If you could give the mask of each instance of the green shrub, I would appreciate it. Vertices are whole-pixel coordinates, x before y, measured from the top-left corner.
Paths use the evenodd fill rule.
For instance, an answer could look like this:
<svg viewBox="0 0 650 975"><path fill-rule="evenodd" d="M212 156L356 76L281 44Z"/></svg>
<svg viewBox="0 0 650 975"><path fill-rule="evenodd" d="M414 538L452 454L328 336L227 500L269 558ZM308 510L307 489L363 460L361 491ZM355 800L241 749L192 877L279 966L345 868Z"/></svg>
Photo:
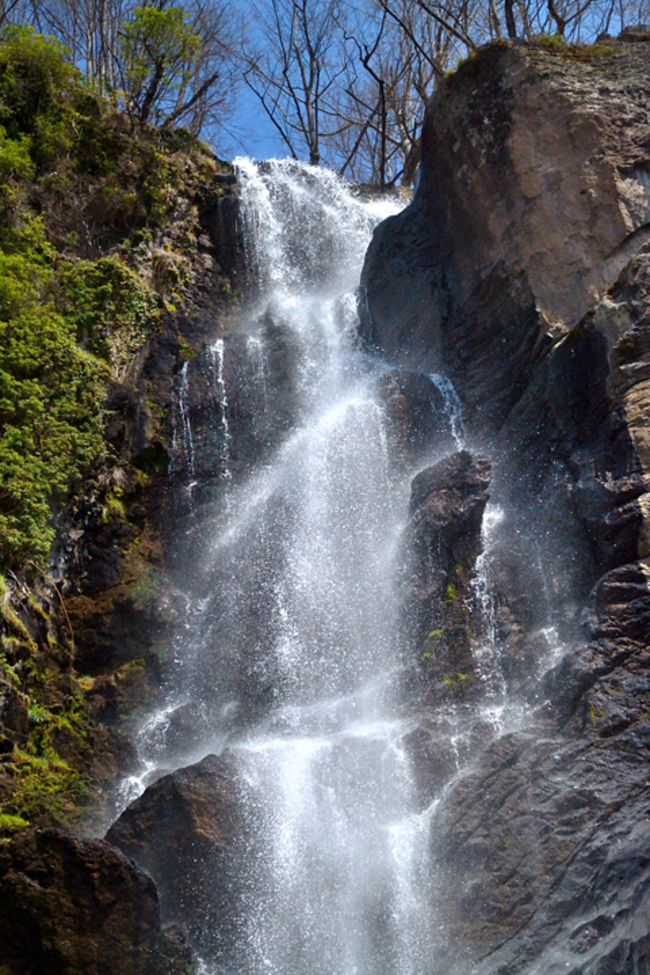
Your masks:
<svg viewBox="0 0 650 975"><path fill-rule="evenodd" d="M10 139L19 140L26 135L31 138L31 158L38 168L42 168L54 157L69 150L74 131L72 125L75 114L72 97L80 76L79 71L65 60L65 50L57 40L38 34L29 26L10 26L3 30L0 39L0 119Z"/></svg>
<svg viewBox="0 0 650 975"><path fill-rule="evenodd" d="M64 274L62 281L64 307L69 318L75 324L78 342L84 348L117 367L142 344L146 336L155 305L152 294L135 272L116 257L103 257L96 261L82 261Z"/></svg>
<svg viewBox="0 0 650 975"><path fill-rule="evenodd" d="M30 559L43 564L47 558L53 536L49 503L52 498L63 495L79 480L87 466L101 449L103 424L103 401L105 394L105 367L77 345L75 324L54 311L50 304L39 304L40 293L49 273L37 252L31 261L26 255L0 253L0 561L14 569Z"/></svg>

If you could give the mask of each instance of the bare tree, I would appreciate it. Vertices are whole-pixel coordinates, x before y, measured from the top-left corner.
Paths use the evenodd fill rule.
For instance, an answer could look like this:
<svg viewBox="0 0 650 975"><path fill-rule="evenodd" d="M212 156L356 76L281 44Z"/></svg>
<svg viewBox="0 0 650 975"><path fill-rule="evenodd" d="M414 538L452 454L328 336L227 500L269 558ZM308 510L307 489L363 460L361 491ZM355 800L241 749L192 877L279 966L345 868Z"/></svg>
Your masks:
<svg viewBox="0 0 650 975"><path fill-rule="evenodd" d="M156 5L137 6L120 28L117 49L117 63L124 104L129 115L142 124L151 122L168 127L183 123L197 134L222 109L235 84L234 67L224 8L214 0L197 0L183 7L165 5L164 0Z"/></svg>
<svg viewBox="0 0 650 975"><path fill-rule="evenodd" d="M321 158L322 115L325 101L343 72L338 24L339 14L336 0L269 0L254 5L261 41L256 50L244 46L242 54L245 63L244 80L256 97L293 158L299 158L304 146L307 150L310 165L319 165Z"/></svg>
<svg viewBox="0 0 650 975"><path fill-rule="evenodd" d="M106 94L118 85L118 29L129 11L124 0L52 0L46 3L41 0L32 0L30 20L39 32L56 36L70 52L71 60L80 66L88 79L102 94Z"/></svg>
<svg viewBox="0 0 650 975"><path fill-rule="evenodd" d="M436 77L441 76L459 46L454 37L410 0L393 0L390 13L383 3L373 3L348 23L344 32L347 49L344 80L327 111L330 121L324 140L331 147L330 158L338 158L339 171L361 181L389 185L399 180L408 185L413 182L419 158L419 138L426 102L433 89Z"/></svg>

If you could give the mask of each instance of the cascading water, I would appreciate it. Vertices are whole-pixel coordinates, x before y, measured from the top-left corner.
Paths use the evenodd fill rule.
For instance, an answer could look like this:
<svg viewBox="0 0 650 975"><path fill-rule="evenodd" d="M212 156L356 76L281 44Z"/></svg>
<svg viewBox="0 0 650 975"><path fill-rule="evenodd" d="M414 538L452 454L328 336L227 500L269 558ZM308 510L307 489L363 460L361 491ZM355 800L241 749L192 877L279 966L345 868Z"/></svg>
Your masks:
<svg viewBox="0 0 650 975"><path fill-rule="evenodd" d="M246 477L221 476L221 500L211 505L203 523L207 539L200 569L192 569L192 608L168 703L141 730L143 769L176 768L229 746L256 827L247 841L236 904L236 944L218 953L219 970L244 975L430 975L438 939L427 856L429 825L437 803L422 811L405 742L415 723L405 712L400 685L405 655L401 645L399 577L412 471L395 474L379 383L386 366L358 350L355 290L373 226L400 207L396 200L365 201L352 195L333 174L290 162L237 162L247 253L260 296L244 322L245 347L260 407L274 409L270 365L275 341L291 352L283 380L291 389L291 423L284 436ZM234 434L229 422L224 340L209 350L219 402L220 440L230 455ZM190 480L197 479L194 438L188 411L188 370L180 379L179 412ZM447 379L433 376L446 408L451 442L463 446L461 406ZM452 707L442 719L459 768L468 761L470 735ZM197 731L182 747L169 748L169 717L180 707L191 710ZM488 696L494 695L494 646L480 657ZM143 776L126 783L124 803L144 787ZM478 579L477 603L489 605L485 579Z"/></svg>
<svg viewBox="0 0 650 975"><path fill-rule="evenodd" d="M422 912L409 867L407 825L411 787L409 764L398 742L405 729L391 712L391 682L399 663L396 571L400 533L405 517L409 486L390 481L384 416L375 391L380 366L361 357L354 346L353 304L347 296L357 284L361 263L374 222L397 208L393 202L366 203L352 197L333 176L289 164L269 164L264 170L242 160L239 165L243 211L265 300L276 323L289 328L297 347L299 408L296 428L264 475L268 492L243 499L227 539L216 537L213 554L216 566L234 557L233 571L254 538L263 564L253 569L255 599L264 601L264 626L253 657L278 702L265 733L253 729L238 746L259 817L250 853L256 865L256 878L243 897L243 971L298 975L420 972L423 930L416 934Z"/></svg>

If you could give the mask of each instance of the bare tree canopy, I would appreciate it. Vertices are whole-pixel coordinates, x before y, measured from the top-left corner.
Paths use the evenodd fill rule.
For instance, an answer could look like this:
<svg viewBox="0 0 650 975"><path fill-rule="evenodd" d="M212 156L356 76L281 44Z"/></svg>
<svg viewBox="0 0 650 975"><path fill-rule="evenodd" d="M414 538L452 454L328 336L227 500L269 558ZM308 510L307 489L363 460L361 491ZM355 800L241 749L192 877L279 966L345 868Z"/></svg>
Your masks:
<svg viewBox="0 0 650 975"><path fill-rule="evenodd" d="M136 124L183 125L214 140L240 119L257 111L281 151L316 165L324 162L356 181L388 185L413 182L419 158L419 140L426 102L444 74L481 44L501 38L532 38L550 33L571 42L593 42L602 33L617 33L626 26L650 21L650 0L151 0L0 0L0 26L23 23L59 40L92 86L124 107Z"/></svg>

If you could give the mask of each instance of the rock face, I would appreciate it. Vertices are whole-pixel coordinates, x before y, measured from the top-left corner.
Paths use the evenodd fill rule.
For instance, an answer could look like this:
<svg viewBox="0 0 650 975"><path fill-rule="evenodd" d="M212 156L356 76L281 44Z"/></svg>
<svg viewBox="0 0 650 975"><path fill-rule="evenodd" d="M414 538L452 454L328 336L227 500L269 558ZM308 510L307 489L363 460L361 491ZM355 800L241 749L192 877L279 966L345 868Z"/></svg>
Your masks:
<svg viewBox="0 0 650 975"><path fill-rule="evenodd" d="M216 958L236 939L237 898L240 892L234 881L238 878L237 857L246 841L246 832L241 810L241 796L244 786L231 759L211 755L197 764L179 770L158 780L126 810L108 832L106 839L133 859L154 878L158 887L164 917L183 925L195 948Z"/></svg>
<svg viewBox="0 0 650 975"><path fill-rule="evenodd" d="M477 557L481 550L481 526L488 495L491 468L485 458L473 458L468 451L460 451L421 471L412 481L409 522L406 541L408 555L406 575L407 583L403 606L404 620L416 662L427 679L429 697L466 695L474 683L474 664L471 647L474 628L471 609L472 598L468 588Z"/></svg>
<svg viewBox="0 0 650 975"><path fill-rule="evenodd" d="M578 51L552 52L541 47L494 45L467 61L434 96L424 129L420 185L412 207L386 222L376 234L364 271L370 336L382 349L421 368L425 360L433 367L441 364L463 391L466 405L480 411L489 406L488 421L497 425L528 382L533 365L558 324L572 328L619 275L650 234L650 180L648 173L649 64L646 44L609 43ZM399 317L393 314L397 292L400 303Z"/></svg>
<svg viewBox="0 0 650 975"><path fill-rule="evenodd" d="M179 937L168 937L161 931L158 898L154 882L119 851L103 841L77 839L57 829L43 829L19 836L0 849L0 966L12 975L34 972L55 972L65 975L180 975L193 971L192 953Z"/></svg>
<svg viewBox="0 0 650 975"><path fill-rule="evenodd" d="M434 449L438 452L453 449L454 444L448 408L443 394L431 376L395 370L384 374L379 381L379 397L384 407L390 441L390 459L396 470L411 469Z"/></svg>
<svg viewBox="0 0 650 975"><path fill-rule="evenodd" d="M263 318L261 334L254 337L238 332L230 333L189 361L177 389L175 409L176 428L171 454L171 470L176 480L183 486L194 480L196 488L191 498L193 504L211 500L220 486L235 476L248 472L255 463L266 458L290 428L296 409L296 373L299 368L300 354L290 330L277 321L267 312Z"/></svg>
<svg viewBox="0 0 650 975"><path fill-rule="evenodd" d="M502 670L511 695L527 708L526 727L476 746L465 774L451 786L436 812L432 841L439 887L436 907L447 942L438 968L442 973L616 975L637 975L650 965L649 879L650 843L644 800L650 787L647 648L650 629L648 498L649 477L650 351L650 58L646 32L580 50L500 43L477 53L450 78L428 107L420 187L411 207L379 227L365 265L365 336L396 361L450 375L463 402L470 440L493 462L492 502L503 514L488 551ZM442 718L428 715L410 744L422 782L449 779L453 765L438 744Z"/></svg>

